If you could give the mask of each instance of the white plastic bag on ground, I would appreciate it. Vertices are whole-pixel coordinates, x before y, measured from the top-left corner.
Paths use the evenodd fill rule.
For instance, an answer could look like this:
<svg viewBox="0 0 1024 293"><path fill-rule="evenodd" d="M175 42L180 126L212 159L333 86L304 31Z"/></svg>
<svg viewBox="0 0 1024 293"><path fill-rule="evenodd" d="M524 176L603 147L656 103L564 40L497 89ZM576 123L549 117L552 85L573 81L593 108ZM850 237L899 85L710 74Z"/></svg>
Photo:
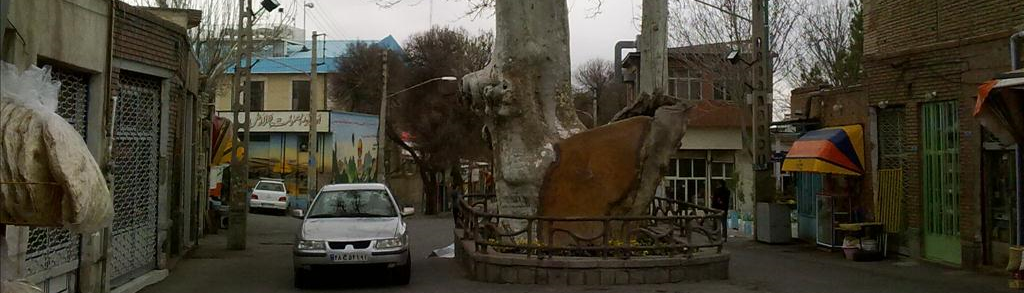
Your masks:
<svg viewBox="0 0 1024 293"><path fill-rule="evenodd" d="M455 245L454 243L450 245L442 248L435 249L428 257L450 258L454 258L455 256Z"/></svg>
<svg viewBox="0 0 1024 293"><path fill-rule="evenodd" d="M0 198L3 204L0 210L0 223L7 224L41 226L64 226L77 233L90 233L110 224L113 213L113 202L103 174L88 149L83 139L66 120L55 113L60 84L51 80L48 70L32 66L20 73L12 64L2 63L0 73L4 81L0 99L0 134L4 138L0 146Z"/></svg>

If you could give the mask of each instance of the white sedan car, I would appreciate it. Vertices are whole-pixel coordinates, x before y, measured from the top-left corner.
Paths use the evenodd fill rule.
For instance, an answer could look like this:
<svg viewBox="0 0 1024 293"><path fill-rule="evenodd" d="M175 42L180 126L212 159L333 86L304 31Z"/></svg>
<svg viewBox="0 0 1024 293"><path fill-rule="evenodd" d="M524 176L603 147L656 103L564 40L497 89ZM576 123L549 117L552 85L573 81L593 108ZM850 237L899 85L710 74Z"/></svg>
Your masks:
<svg viewBox="0 0 1024 293"><path fill-rule="evenodd" d="M279 181L267 180L262 180L257 183L252 192L249 204L250 209L254 209L258 208L276 210L283 213L287 211L289 205L288 202L288 197L284 183Z"/></svg>
<svg viewBox="0 0 1024 293"><path fill-rule="evenodd" d="M341 267L380 268L389 271L393 282L404 285L409 283L411 262L406 225L403 218L413 214L414 210L410 207L400 209L389 190L383 184L372 183L368 184L336 184L323 187L311 204L304 217L298 233L294 250L295 286L301 288L306 286L315 271ZM299 213L293 213L294 217L299 217Z"/></svg>

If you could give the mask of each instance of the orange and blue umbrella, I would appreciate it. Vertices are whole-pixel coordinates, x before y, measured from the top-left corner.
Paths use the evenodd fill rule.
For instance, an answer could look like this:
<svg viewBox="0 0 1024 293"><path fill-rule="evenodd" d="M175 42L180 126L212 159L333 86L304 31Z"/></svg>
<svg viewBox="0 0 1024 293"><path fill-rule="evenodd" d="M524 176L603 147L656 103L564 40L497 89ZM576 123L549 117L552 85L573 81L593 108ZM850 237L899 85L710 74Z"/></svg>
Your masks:
<svg viewBox="0 0 1024 293"><path fill-rule="evenodd" d="M824 128L806 133L795 142L787 155L782 167L782 171L823 173L861 176L864 172L863 128L859 125L844 126Z"/></svg>

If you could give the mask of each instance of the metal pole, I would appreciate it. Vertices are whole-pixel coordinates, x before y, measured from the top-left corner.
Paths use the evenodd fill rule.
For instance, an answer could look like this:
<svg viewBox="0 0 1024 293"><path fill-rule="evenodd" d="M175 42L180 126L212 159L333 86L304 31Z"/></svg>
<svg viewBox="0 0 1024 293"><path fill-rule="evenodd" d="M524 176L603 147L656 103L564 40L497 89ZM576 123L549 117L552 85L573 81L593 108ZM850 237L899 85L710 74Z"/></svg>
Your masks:
<svg viewBox="0 0 1024 293"><path fill-rule="evenodd" d="M1024 158L1022 158L1024 151L1024 142L1018 141L1015 152L1016 190L1016 216L1017 222L1016 245L1024 245L1024 225L1021 224L1024 222L1024 176ZM1011 36L1010 41L1011 65L1011 69L1016 70L1020 68L1020 59L1018 46L1019 38L1024 38L1024 31L1020 31Z"/></svg>
<svg viewBox="0 0 1024 293"><path fill-rule="evenodd" d="M376 178L378 183L386 183L386 173L385 171L386 165L383 160L385 159L386 155L385 147L387 142L386 135L386 129L388 106L387 81L388 81L388 62L387 58L388 54L388 50L386 48L382 53L382 84L380 108L377 143L377 157L375 161L377 168L377 174Z"/></svg>
<svg viewBox="0 0 1024 293"><path fill-rule="evenodd" d="M1024 220L1024 180L1022 180L1024 173L1024 143L1018 142L1015 150L1016 196L1016 214L1017 222L1016 245L1024 245L1024 225L1022 225L1022 220Z"/></svg>
<svg viewBox="0 0 1024 293"><path fill-rule="evenodd" d="M316 31L312 31L312 53L310 73L309 92L309 129L307 146L308 152L307 185L309 200L313 199L318 190L317 185L317 156L318 152L317 127L318 118L317 114L318 106L313 97L315 92L317 79L317 55L318 47L317 43L318 35Z"/></svg>
<svg viewBox="0 0 1024 293"><path fill-rule="evenodd" d="M252 16L249 12L251 8L252 0L239 0L239 33L236 37L237 46L241 53L232 76L232 126L233 136L231 155L231 193L229 197L229 225L228 248L232 250L244 250L246 246L246 233L248 210L248 149L250 125L250 113L249 105L251 93L249 70L252 62L251 39Z"/></svg>
<svg viewBox="0 0 1024 293"><path fill-rule="evenodd" d="M593 109L592 122L593 120L592 128L596 128L598 125L598 99L599 97L597 93L595 92L593 100Z"/></svg>

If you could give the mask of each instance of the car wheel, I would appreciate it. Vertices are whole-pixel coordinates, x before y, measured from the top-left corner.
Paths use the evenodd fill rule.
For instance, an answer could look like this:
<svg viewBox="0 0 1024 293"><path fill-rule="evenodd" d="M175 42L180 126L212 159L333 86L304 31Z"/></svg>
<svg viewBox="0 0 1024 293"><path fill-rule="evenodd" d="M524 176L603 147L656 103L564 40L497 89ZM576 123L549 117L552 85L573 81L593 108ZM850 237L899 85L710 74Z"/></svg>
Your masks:
<svg viewBox="0 0 1024 293"><path fill-rule="evenodd" d="M310 271L299 269L294 269L294 287L300 289L308 288L310 283L309 274L312 272Z"/></svg>
<svg viewBox="0 0 1024 293"><path fill-rule="evenodd" d="M411 275L411 257L407 256L406 260L406 264L401 266L395 267L392 272L393 282L398 285L407 285L410 283Z"/></svg>

